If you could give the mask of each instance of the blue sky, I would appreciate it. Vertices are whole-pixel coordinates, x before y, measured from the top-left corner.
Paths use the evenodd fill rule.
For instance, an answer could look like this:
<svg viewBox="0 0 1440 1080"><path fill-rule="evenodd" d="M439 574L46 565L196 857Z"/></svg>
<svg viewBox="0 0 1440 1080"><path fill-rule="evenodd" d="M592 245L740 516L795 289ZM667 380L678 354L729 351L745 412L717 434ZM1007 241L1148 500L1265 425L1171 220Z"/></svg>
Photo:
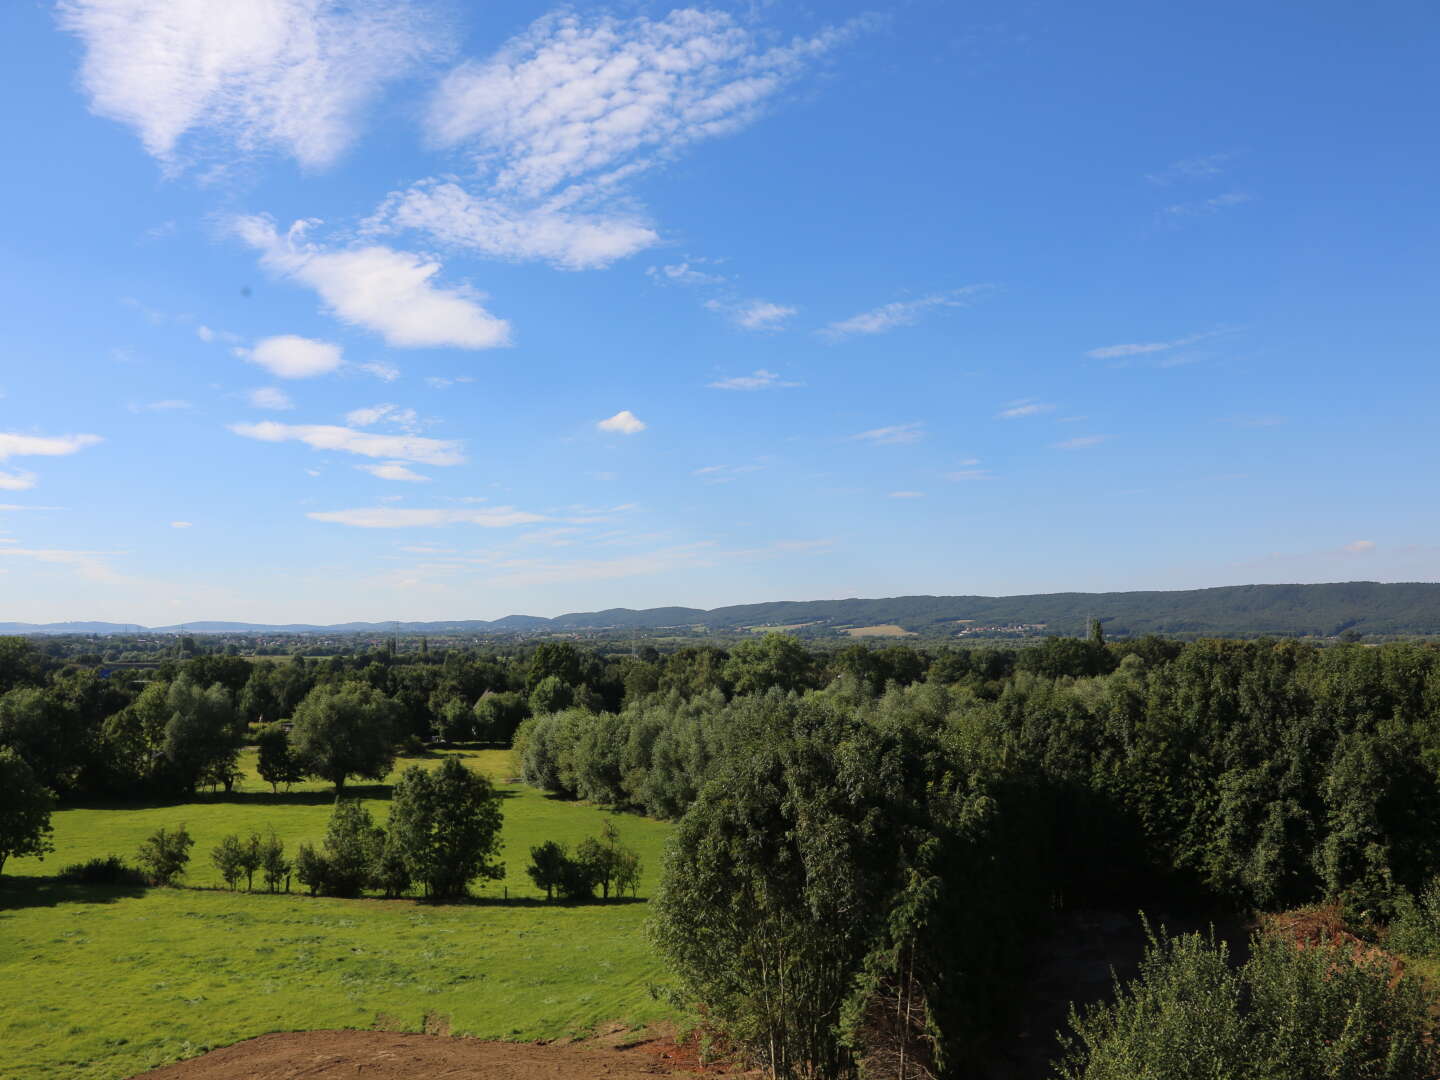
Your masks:
<svg viewBox="0 0 1440 1080"><path fill-rule="evenodd" d="M1436 176L1433 60L1440 18L1430 4L858 4L580 5L218 0L21 0L0 10L7 159L0 255L0 618L134 621L418 619L857 596L1193 587L1251 582L1436 579Z"/></svg>

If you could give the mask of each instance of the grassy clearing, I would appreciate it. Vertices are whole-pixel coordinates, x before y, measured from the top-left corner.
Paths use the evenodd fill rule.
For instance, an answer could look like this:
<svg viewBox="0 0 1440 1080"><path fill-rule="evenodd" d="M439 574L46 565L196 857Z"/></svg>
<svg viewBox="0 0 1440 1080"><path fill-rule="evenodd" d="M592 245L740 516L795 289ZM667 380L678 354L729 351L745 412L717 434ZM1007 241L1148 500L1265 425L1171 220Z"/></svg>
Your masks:
<svg viewBox="0 0 1440 1080"><path fill-rule="evenodd" d="M525 875L529 847L549 838L574 843L611 819L646 862L641 898L654 891L668 825L550 799L534 789L504 784L506 880L486 885L472 905L431 906L409 901L348 900L224 892L208 853L225 833L274 828L292 853L300 841L320 841L331 808L328 786L311 783L275 797L253 777L253 756L246 790L178 805L68 808L55 814L56 853L45 860L11 860L0 893L0 1044L5 1047L4 1075L16 1078L114 1078L268 1031L379 1026L407 1031L433 1028L494 1038L530 1039L580 1033L615 1018L641 1024L673 1015L647 991L664 978L643 937L644 903L547 905ZM135 890L62 885L47 876L66 864L115 852L129 859L142 839L159 826L184 822L196 840L186 889ZM507 751L458 751L470 764L500 779L510 770ZM389 815L387 784L360 790L378 821Z"/></svg>

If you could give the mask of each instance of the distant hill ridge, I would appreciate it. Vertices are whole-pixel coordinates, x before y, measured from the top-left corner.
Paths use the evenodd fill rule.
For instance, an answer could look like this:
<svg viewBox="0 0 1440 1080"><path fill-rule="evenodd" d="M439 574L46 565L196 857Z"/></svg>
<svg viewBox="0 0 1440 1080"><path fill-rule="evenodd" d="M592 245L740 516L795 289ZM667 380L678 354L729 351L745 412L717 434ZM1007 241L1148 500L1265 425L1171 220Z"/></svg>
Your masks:
<svg viewBox="0 0 1440 1080"><path fill-rule="evenodd" d="M891 625L922 634L955 634L967 628L1027 626L1064 634L1082 633L1090 616L1101 618L1109 634L1256 634L1332 636L1348 630L1376 634L1440 634L1440 583L1353 582L1303 585L1246 585L1193 590L1038 594L1014 596L910 596L890 598L768 602L715 608L663 607L639 610L619 608L547 618L515 614L496 620L450 620L398 623L408 633L523 633L569 631L628 631L694 628L723 633L757 627L803 625L808 632L830 632L859 627ZM385 633L398 624L390 622L356 622L330 625L193 622L182 625L190 633ZM79 622L38 624L0 623L3 634L97 634L180 631L182 626L142 628L134 624Z"/></svg>

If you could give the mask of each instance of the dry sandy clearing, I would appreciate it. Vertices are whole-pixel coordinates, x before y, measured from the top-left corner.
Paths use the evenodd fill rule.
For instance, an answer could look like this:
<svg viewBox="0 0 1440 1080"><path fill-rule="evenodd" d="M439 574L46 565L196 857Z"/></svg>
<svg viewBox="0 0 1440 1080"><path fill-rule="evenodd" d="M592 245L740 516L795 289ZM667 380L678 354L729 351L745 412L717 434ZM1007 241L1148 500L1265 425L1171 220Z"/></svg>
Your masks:
<svg viewBox="0 0 1440 1080"><path fill-rule="evenodd" d="M373 1080L459 1080L637 1080L669 1075L741 1076L720 1066L699 1066L693 1049L667 1040L653 1040L621 1048L605 1047L596 1043L548 1044L494 1042L434 1035L343 1030L269 1034L208 1053L202 1056L141 1074L133 1080L334 1080L338 1078Z"/></svg>

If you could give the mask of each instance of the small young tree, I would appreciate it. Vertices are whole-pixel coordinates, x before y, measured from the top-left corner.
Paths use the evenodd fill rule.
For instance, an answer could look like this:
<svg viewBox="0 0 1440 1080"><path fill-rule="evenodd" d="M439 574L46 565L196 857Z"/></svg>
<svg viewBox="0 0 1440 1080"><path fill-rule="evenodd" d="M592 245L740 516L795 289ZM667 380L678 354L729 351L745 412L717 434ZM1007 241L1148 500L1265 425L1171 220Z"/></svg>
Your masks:
<svg viewBox="0 0 1440 1080"><path fill-rule="evenodd" d="M260 869L264 862L263 848L264 842L258 832L252 832L246 839L241 842L241 856L240 867L246 878L247 884L247 891L253 891L253 878L256 871Z"/></svg>
<svg viewBox="0 0 1440 1080"><path fill-rule="evenodd" d="M640 878L643 871L643 863L637 852L624 847L619 854L615 877L615 890L617 896L623 896L627 889L632 897L637 895Z"/></svg>
<svg viewBox="0 0 1440 1080"><path fill-rule="evenodd" d="M51 817L54 797L50 790L40 784L32 769L12 748L0 748L0 872L9 856L40 856L53 851Z"/></svg>
<svg viewBox="0 0 1440 1080"><path fill-rule="evenodd" d="M530 849L531 863L526 872L538 888L545 889L548 900L553 899L555 890L560 887L569 859L565 846L554 841L548 841Z"/></svg>
<svg viewBox="0 0 1440 1080"><path fill-rule="evenodd" d="M267 890L272 893L277 892L281 882L285 881L287 893L291 865L285 856L285 844L272 828L260 844L260 862Z"/></svg>
<svg viewBox="0 0 1440 1080"><path fill-rule="evenodd" d="M243 862L245 858L244 844L238 835L232 833L222 838L221 842L212 850L212 860L229 888L235 891L239 880L244 874Z"/></svg>
<svg viewBox="0 0 1440 1080"><path fill-rule="evenodd" d="M572 898L592 897L596 888L603 886L604 897L608 899L613 873L611 851L595 837L587 837L578 844L572 861L575 865L566 894ZM578 885L582 880L585 885Z"/></svg>
<svg viewBox="0 0 1440 1080"><path fill-rule="evenodd" d="M596 868L588 852L584 851L587 841L583 841L577 848L576 856L565 860L561 870L558 890L563 898L571 901L593 899L598 882ZM594 845L593 839L587 842Z"/></svg>
<svg viewBox="0 0 1440 1080"><path fill-rule="evenodd" d="M302 843L298 849L294 864L295 876L301 884L308 887L312 897L328 890L330 876L330 867L327 859L310 844Z"/></svg>
<svg viewBox="0 0 1440 1080"><path fill-rule="evenodd" d="M384 892L385 896L392 899L402 896L410 889L413 880L409 861L403 848L396 840L392 831L379 846L375 862L372 868L371 886Z"/></svg>
<svg viewBox="0 0 1440 1080"><path fill-rule="evenodd" d="M304 774L296 757L291 753L288 734L277 723L263 727L258 736L258 757L257 770L262 780L272 784L272 792L277 793L279 785L284 784L288 792L291 785L301 780Z"/></svg>
<svg viewBox="0 0 1440 1080"><path fill-rule="evenodd" d="M161 827L143 842L137 854L137 862L150 880L157 885L171 885L178 876L184 872L190 858L189 851L194 841L182 823L174 832Z"/></svg>
<svg viewBox="0 0 1440 1080"><path fill-rule="evenodd" d="M384 838L383 832L376 827L370 814L356 799L338 799L332 814L324 843L327 872L325 876L325 891L341 897L356 897L369 881Z"/></svg>

